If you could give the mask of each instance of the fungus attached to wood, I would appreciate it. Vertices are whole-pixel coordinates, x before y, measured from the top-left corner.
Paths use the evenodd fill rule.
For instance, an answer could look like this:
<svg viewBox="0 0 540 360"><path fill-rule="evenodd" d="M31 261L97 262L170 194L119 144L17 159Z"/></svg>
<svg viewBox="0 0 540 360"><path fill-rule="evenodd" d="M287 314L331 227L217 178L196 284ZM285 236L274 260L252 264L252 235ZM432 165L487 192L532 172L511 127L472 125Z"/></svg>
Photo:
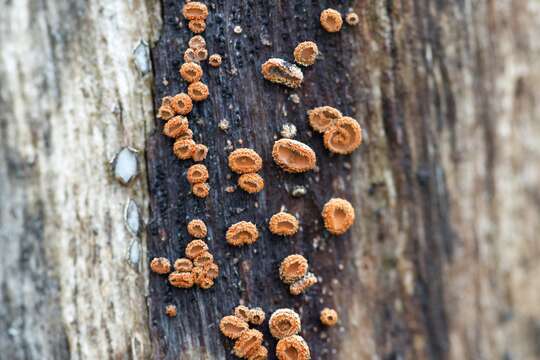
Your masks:
<svg viewBox="0 0 540 360"><path fill-rule="evenodd" d="M245 221L241 221L230 226L226 233L226 239L229 244L235 246L239 246L252 244L257 241L259 234L255 224Z"/></svg>
<svg viewBox="0 0 540 360"><path fill-rule="evenodd" d="M354 207L347 200L339 198L332 198L323 206L322 215L325 228L331 233L335 235L340 235L346 232L351 227L355 220L355 214Z"/></svg>
<svg viewBox="0 0 540 360"><path fill-rule="evenodd" d="M237 357L244 358L256 352L261 345L262 345L263 335L261 332L255 329L249 329L244 331L236 341L233 348L233 352Z"/></svg>
<svg viewBox="0 0 540 360"><path fill-rule="evenodd" d="M345 19L348 25L355 26L359 23L359 16L355 12L351 12L346 15Z"/></svg>
<svg viewBox="0 0 540 360"><path fill-rule="evenodd" d="M299 223L295 216L291 214L284 212L280 212L273 215L269 222L269 228L272 233L277 235L286 236L291 236L297 233L299 227Z"/></svg>
<svg viewBox="0 0 540 360"><path fill-rule="evenodd" d="M242 319L237 317L238 316L230 315L222 318L219 326L221 331L223 335L229 338L234 340L240 337L243 332L249 329L248 323Z"/></svg>
<svg viewBox="0 0 540 360"><path fill-rule="evenodd" d="M177 314L177 310L175 305L171 304L170 304L166 306L165 311L166 315L170 317L175 317Z"/></svg>
<svg viewBox="0 0 540 360"><path fill-rule="evenodd" d="M252 324L256 325L260 325L264 322L265 318L265 313L263 309L259 307L255 307L257 308L250 309L248 313L249 322Z"/></svg>
<svg viewBox="0 0 540 360"><path fill-rule="evenodd" d="M207 233L207 227L205 223L202 220L198 219L193 219L188 223L187 228L188 233L195 238L201 239L202 238L206 237Z"/></svg>
<svg viewBox="0 0 540 360"><path fill-rule="evenodd" d="M318 281L316 277L313 273L307 273L304 277L298 280L291 284L289 288L289 292L293 295L299 295L305 292L311 287L317 283Z"/></svg>
<svg viewBox="0 0 540 360"><path fill-rule="evenodd" d="M243 305L239 305L235 307L234 311L234 315L243 320L247 322L249 322L249 313L250 309L247 306Z"/></svg>
<svg viewBox="0 0 540 360"><path fill-rule="evenodd" d="M210 56L208 60L211 67L218 67L221 65L222 61L222 57L218 54L213 54L211 55Z"/></svg>
<svg viewBox="0 0 540 360"><path fill-rule="evenodd" d="M326 148L335 153L340 154L348 154L352 152L357 148L358 148L362 141L362 131L360 126L356 120L350 117L342 117L331 127L324 133L324 144Z"/></svg>
<svg viewBox="0 0 540 360"><path fill-rule="evenodd" d="M307 274L308 268L308 262L304 256L298 254L294 254L286 257L281 263L279 270L279 274L282 281L287 284L291 284L298 280L302 278Z"/></svg>
<svg viewBox="0 0 540 360"><path fill-rule="evenodd" d="M320 320L323 325L328 326L333 326L336 324L338 320L338 316L337 312L333 309L327 308L325 308L321 311L320 316Z"/></svg>
<svg viewBox="0 0 540 360"><path fill-rule="evenodd" d="M206 42L203 36L199 35L194 35L188 42L189 49L190 48L195 50L196 49L206 48Z"/></svg>
<svg viewBox="0 0 540 360"><path fill-rule="evenodd" d="M163 134L167 136L175 139L179 137L187 131L189 126L189 123L186 117L180 115L172 118L168 120L165 124L163 128Z"/></svg>
<svg viewBox="0 0 540 360"><path fill-rule="evenodd" d="M176 157L182 160L186 160L192 157L195 147L195 142L191 139L190 138L182 139L178 138L175 142L173 146L173 151Z"/></svg>
<svg viewBox="0 0 540 360"><path fill-rule="evenodd" d="M307 145L298 141L290 139L280 139L274 143L272 154L272 156L276 164L280 166L285 171L293 173L299 173L311 170L316 167L316 156L314 151Z"/></svg>
<svg viewBox="0 0 540 360"><path fill-rule="evenodd" d="M326 9L321 12L320 17L320 22L322 27L328 32L334 33L340 31L343 23L342 15L337 11L333 9Z"/></svg>
<svg viewBox="0 0 540 360"><path fill-rule="evenodd" d="M208 9L206 5L200 2L196 1L192 1L190 2L186 2L183 7L182 12L185 19L190 20L205 20L208 16Z"/></svg>
<svg viewBox="0 0 540 360"><path fill-rule="evenodd" d="M248 360L267 360L268 356L268 351L266 347L261 345L255 352L250 355L249 354Z"/></svg>
<svg viewBox="0 0 540 360"><path fill-rule="evenodd" d="M208 183L197 183L192 185L192 193L197 197L202 198L206 198L209 194L210 187L209 187Z"/></svg>
<svg viewBox="0 0 540 360"><path fill-rule="evenodd" d="M229 155L228 160L228 164L230 169L234 172L239 174L254 173L258 171L262 168L262 160L258 153L251 149L245 148L240 148L235 150Z"/></svg>
<svg viewBox="0 0 540 360"><path fill-rule="evenodd" d="M190 20L188 23L188 27L193 33L198 34L199 34L205 31L206 27L206 22L203 20L199 20L195 19L197 20Z"/></svg>
<svg viewBox="0 0 540 360"><path fill-rule="evenodd" d="M208 180L209 176L208 170L206 166L202 164L196 164L191 166L190 166L187 171L187 179L190 184L204 183Z"/></svg>
<svg viewBox="0 0 540 360"><path fill-rule="evenodd" d="M279 360L307 360L311 359L309 346L306 342L301 336L297 335L293 335L279 340L276 346L276 355Z"/></svg>
<svg viewBox="0 0 540 360"><path fill-rule="evenodd" d="M208 50L205 48L195 49L195 54L198 61L203 61L207 60L208 56Z"/></svg>
<svg viewBox="0 0 540 360"><path fill-rule="evenodd" d="M198 58L197 54L194 49L190 48L189 48L184 52L183 59L185 63L194 62L199 62L200 60Z"/></svg>
<svg viewBox="0 0 540 360"><path fill-rule="evenodd" d="M342 117L342 113L338 110L332 107L328 106L322 106L311 109L307 112L308 116L308 120L311 127L316 131L322 133L326 132L329 129L336 124L338 120Z"/></svg>
<svg viewBox="0 0 540 360"><path fill-rule="evenodd" d="M261 72L264 78L272 82L282 84L292 88L296 88L300 86L303 80L303 74L301 69L297 66L282 59L276 58L271 58L263 64L261 68Z"/></svg>
<svg viewBox="0 0 540 360"><path fill-rule="evenodd" d="M152 271L158 274L165 274L169 273L171 269L171 265L168 259L167 259L163 257L159 257L157 258L153 258L150 264L150 267Z"/></svg>
<svg viewBox="0 0 540 360"><path fill-rule="evenodd" d="M169 274L168 279L169 282L172 286L180 288L191 288L194 284L194 278L192 273L190 272L178 272L176 271Z"/></svg>
<svg viewBox="0 0 540 360"><path fill-rule="evenodd" d="M174 110L172 107L172 97L168 96L167 96L163 98L162 99L162 103L158 111L158 113L157 117L163 119L163 120L167 120L174 116L175 114Z"/></svg>
<svg viewBox="0 0 540 360"><path fill-rule="evenodd" d="M171 101L171 105L176 114L185 115L189 114L193 108L193 104L191 99L187 94L183 93L179 93L173 97Z"/></svg>
<svg viewBox="0 0 540 360"><path fill-rule="evenodd" d="M206 85L200 81L198 81L191 83L188 87L188 94L194 102L195 101L202 101L208 98L209 94L209 91L207 85Z"/></svg>
<svg viewBox="0 0 540 360"><path fill-rule="evenodd" d="M314 64L319 53L319 51L316 43L311 41L306 41L298 44L294 51L294 57L296 62L304 66L308 66Z"/></svg>
<svg viewBox="0 0 540 360"><path fill-rule="evenodd" d="M203 267L212 264L214 259L212 254L208 251L204 251L196 257L194 258L193 262L194 266L199 267Z"/></svg>
<svg viewBox="0 0 540 360"><path fill-rule="evenodd" d="M301 323L299 315L295 311L291 309L285 308L274 311L269 320L269 328L270 332L274 338L281 339L294 335L298 334L301 330Z"/></svg>
<svg viewBox="0 0 540 360"><path fill-rule="evenodd" d="M174 267L175 271L180 272L191 272L193 268L193 264L191 260L187 258L178 258L174 263Z"/></svg>
<svg viewBox="0 0 540 360"><path fill-rule="evenodd" d="M193 153L192 157L193 161L198 162L204 161L205 160L208 153L208 149L206 145L202 144L196 144Z"/></svg>
<svg viewBox="0 0 540 360"><path fill-rule="evenodd" d="M181 65L180 70L180 74L183 79L190 83L200 81L203 75L203 71L200 65L194 62L189 62ZM191 102L191 97L190 100Z"/></svg>
<svg viewBox="0 0 540 360"><path fill-rule="evenodd" d="M194 259L203 253L207 251L208 251L208 247L206 243L200 239L196 239L187 244L187 245L185 249L185 254L188 259Z"/></svg>
<svg viewBox="0 0 540 360"><path fill-rule="evenodd" d="M264 180L259 174L255 173L242 174L238 179L238 186L243 190L249 193L257 193L261 191L264 187Z"/></svg>

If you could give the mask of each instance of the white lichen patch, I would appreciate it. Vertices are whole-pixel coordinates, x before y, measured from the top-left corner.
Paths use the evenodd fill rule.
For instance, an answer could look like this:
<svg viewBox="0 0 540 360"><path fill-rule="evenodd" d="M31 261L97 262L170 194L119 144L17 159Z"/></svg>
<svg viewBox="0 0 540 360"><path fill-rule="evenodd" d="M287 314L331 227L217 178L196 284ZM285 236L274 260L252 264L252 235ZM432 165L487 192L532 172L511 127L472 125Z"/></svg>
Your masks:
<svg viewBox="0 0 540 360"><path fill-rule="evenodd" d="M117 153L111 162L113 175L121 184L126 185L134 178L138 175L138 151L132 148L124 147Z"/></svg>
<svg viewBox="0 0 540 360"><path fill-rule="evenodd" d="M151 63L150 58L149 47L147 43L141 40L133 51L133 60L137 68L143 76L151 71Z"/></svg>
<svg viewBox="0 0 540 360"><path fill-rule="evenodd" d="M128 201L126 204L124 212L124 220L126 227L131 234L135 236L139 234L141 226L141 222L140 213L139 209L136 203L132 199L128 199Z"/></svg>
<svg viewBox="0 0 540 360"><path fill-rule="evenodd" d="M138 270L141 257L141 248L139 243L137 239L134 239L130 245L127 255L127 262L134 268Z"/></svg>

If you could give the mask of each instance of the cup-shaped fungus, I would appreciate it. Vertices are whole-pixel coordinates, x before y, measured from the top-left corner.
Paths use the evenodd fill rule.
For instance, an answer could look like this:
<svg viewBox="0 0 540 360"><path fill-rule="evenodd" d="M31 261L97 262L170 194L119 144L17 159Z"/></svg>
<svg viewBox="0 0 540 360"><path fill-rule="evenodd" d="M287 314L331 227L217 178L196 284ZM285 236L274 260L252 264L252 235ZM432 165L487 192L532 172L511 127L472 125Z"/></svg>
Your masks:
<svg viewBox="0 0 540 360"><path fill-rule="evenodd" d="M358 24L359 22L359 16L355 12L351 12L346 15L345 19L348 25L354 26Z"/></svg>
<svg viewBox="0 0 540 360"><path fill-rule="evenodd" d="M351 227L355 220L355 214L354 207L347 200L339 198L332 198L323 206L322 215L325 228L331 233L335 235L340 235L346 232Z"/></svg>
<svg viewBox="0 0 540 360"><path fill-rule="evenodd" d="M268 352L267 348L261 345L255 352L248 357L248 360L267 360L268 356Z"/></svg>
<svg viewBox="0 0 540 360"><path fill-rule="evenodd" d="M255 325L259 325L263 323L265 319L265 312L259 307L255 307L257 308L250 309L248 313L249 322Z"/></svg>
<svg viewBox="0 0 540 360"><path fill-rule="evenodd" d="M199 34L205 31L206 27L206 22L203 20L191 20L188 22L188 26L189 30L196 34Z"/></svg>
<svg viewBox="0 0 540 360"><path fill-rule="evenodd" d="M158 111L158 118L160 118L164 120L168 120L169 119L175 115L174 109L172 107L172 97L168 96L162 98L162 103Z"/></svg>
<svg viewBox="0 0 540 360"><path fill-rule="evenodd" d="M193 264L191 260L187 258L178 258L174 263L174 269L179 272L190 272L193 268Z"/></svg>
<svg viewBox="0 0 540 360"><path fill-rule="evenodd" d="M196 257L193 261L194 266L201 267L212 264L214 259L212 254L208 251L204 251Z"/></svg>
<svg viewBox="0 0 540 360"><path fill-rule="evenodd" d="M289 336L278 341L276 348L276 355L279 360L307 360L311 359L310 354L310 350L308 345L302 337L297 335Z"/></svg>
<svg viewBox="0 0 540 360"><path fill-rule="evenodd" d="M274 143L273 147L272 156L275 163L287 172L294 173L302 173L313 169L316 165L316 153L307 145L298 141L290 139L280 139Z"/></svg>
<svg viewBox="0 0 540 360"><path fill-rule="evenodd" d="M191 83L188 87L188 94L194 102L195 101L202 101L208 98L209 92L208 88L205 84L200 81L198 81Z"/></svg>
<svg viewBox="0 0 540 360"><path fill-rule="evenodd" d="M291 309L284 308L274 311L269 320L269 326L270 332L274 338L280 339L294 335L299 333L301 329L301 323L299 315Z"/></svg>
<svg viewBox="0 0 540 360"><path fill-rule="evenodd" d="M323 133L335 125L338 120L343 116L340 111L332 107L328 106L320 106L312 109L308 111L308 120L310 125L314 130L318 132Z"/></svg>
<svg viewBox="0 0 540 360"><path fill-rule="evenodd" d="M199 35L194 35L188 42L189 49L190 48L195 50L196 49L206 48L206 42L203 36Z"/></svg>
<svg viewBox="0 0 540 360"><path fill-rule="evenodd" d="M176 157L182 160L185 160L191 158L193 154L195 147L195 142L191 139L184 139L179 138L175 142L173 146L173 151Z"/></svg>
<svg viewBox="0 0 540 360"><path fill-rule="evenodd" d="M210 187L209 187L208 183L197 183L192 185L192 193L196 196L200 198L206 198L209 194Z"/></svg>
<svg viewBox="0 0 540 360"><path fill-rule="evenodd" d="M197 282L195 283L202 289L206 289L204 290L211 288L214 284L214 280L207 276L202 276L204 277L199 278Z"/></svg>
<svg viewBox="0 0 540 360"><path fill-rule="evenodd" d="M213 280L219 276L219 266L215 263L211 262L213 263L206 264L202 266L204 274L208 277Z"/></svg>
<svg viewBox="0 0 540 360"><path fill-rule="evenodd" d="M171 102L171 106L175 112L176 113L182 115L186 115L190 113L193 107L193 104L191 99L188 94L183 93L179 93L172 98Z"/></svg>
<svg viewBox="0 0 540 360"><path fill-rule="evenodd" d="M167 136L175 139L179 137L186 132L189 126L189 123L186 117L182 116L175 116L168 120L165 124L163 128L163 134Z"/></svg>
<svg viewBox="0 0 540 360"><path fill-rule="evenodd" d="M183 7L182 12L183 16L188 20L205 20L208 15L208 10L206 5L200 2L194 1L186 2Z"/></svg>
<svg viewBox="0 0 540 360"><path fill-rule="evenodd" d="M208 247L206 243L199 239L195 239L197 240L193 240L189 243L187 245L185 249L185 254L188 259L194 259L203 253L207 251L208 251Z"/></svg>
<svg viewBox="0 0 540 360"><path fill-rule="evenodd" d="M247 322L238 317L233 315L229 315L222 318L219 326L221 331L223 335L229 338L234 340L240 337L243 332L249 329L249 326Z"/></svg>
<svg viewBox="0 0 540 360"><path fill-rule="evenodd" d="M326 148L335 153L340 154L348 154L354 151L361 144L362 138L362 131L360 126L356 120L350 117L342 117L330 128L324 133L324 144Z"/></svg>
<svg viewBox="0 0 540 360"><path fill-rule="evenodd" d="M178 137L179 140L190 139L194 138L193 137L193 132L192 130L188 128L183 134Z"/></svg>
<svg viewBox="0 0 540 360"><path fill-rule="evenodd" d="M206 166L202 164L197 164L190 166L187 171L187 179L190 184L192 184L203 183L207 181L209 177L208 171Z"/></svg>
<svg viewBox="0 0 540 360"><path fill-rule="evenodd" d="M199 60L197 54L194 49L190 48L188 48L184 53L183 58L184 62L188 63L189 62L199 62Z"/></svg>
<svg viewBox="0 0 540 360"><path fill-rule="evenodd" d="M230 169L234 172L239 174L254 173L258 171L262 168L262 160L258 153L252 149L244 148L239 148L230 153L228 157L228 164Z"/></svg>
<svg viewBox="0 0 540 360"><path fill-rule="evenodd" d="M282 84L292 88L296 88L300 86L303 80L303 74L301 69L297 66L282 59L278 58L271 58L263 64L261 68L261 72L264 78L272 82Z"/></svg>
<svg viewBox="0 0 540 360"><path fill-rule="evenodd" d="M306 66L313 65L315 62L319 52L318 48L315 42L310 41L306 41L298 44L294 51L294 57L296 62L302 65Z"/></svg>
<svg viewBox="0 0 540 360"><path fill-rule="evenodd" d="M188 223L187 228L188 233L195 238L202 238L206 237L207 233L207 227L205 223L202 220L198 219L193 219Z"/></svg>
<svg viewBox="0 0 540 360"><path fill-rule="evenodd" d="M150 267L152 271L158 274L165 274L169 273L171 269L171 265L168 259L167 259L163 257L156 257L158 258L153 258L150 264Z"/></svg>
<svg viewBox="0 0 540 360"><path fill-rule="evenodd" d="M170 317L175 317L177 314L177 310L175 305L171 304L170 304L166 306L165 311L166 315Z"/></svg>
<svg viewBox="0 0 540 360"><path fill-rule="evenodd" d="M299 227L299 223L295 216L291 214L284 212L280 212L273 215L269 221L269 225L270 231L274 234L284 236L291 236L297 233Z"/></svg>
<svg viewBox="0 0 540 360"><path fill-rule="evenodd" d="M320 17L320 22L322 27L328 32L334 33L335 32L339 32L342 26L343 22L341 14L337 11L333 9L326 9L321 12Z"/></svg>
<svg viewBox="0 0 540 360"><path fill-rule="evenodd" d="M315 285L318 281L316 277L313 273L307 273L304 277L298 280L291 284L289 288L289 292L293 295L299 295L307 291L311 286Z"/></svg>
<svg viewBox="0 0 540 360"><path fill-rule="evenodd" d="M325 308L321 311L320 316L320 320L323 325L328 326L333 326L336 324L338 320L338 316L337 312L333 309L327 308Z"/></svg>
<svg viewBox="0 0 540 360"><path fill-rule="evenodd" d="M281 263L279 270L279 274L282 281L287 284L291 284L298 280L302 278L307 274L308 268L308 262L304 256L298 254L294 254L286 257Z"/></svg>
<svg viewBox="0 0 540 360"><path fill-rule="evenodd" d="M195 54L197 58L198 61L203 61L207 59L208 57L208 50L205 48L195 49Z"/></svg>
<svg viewBox="0 0 540 360"><path fill-rule="evenodd" d="M241 221L230 226L226 233L226 239L229 244L235 246L239 246L252 244L257 241L259 234L255 224L245 221Z"/></svg>
<svg viewBox="0 0 540 360"><path fill-rule="evenodd" d="M205 160L208 153L208 149L206 145L202 144L196 144L193 153L192 157L193 161L198 162L204 161Z"/></svg>
<svg viewBox="0 0 540 360"><path fill-rule="evenodd" d="M203 71L201 67L201 66L194 62L189 62L181 65L180 70L180 74L183 79L191 83L194 82L200 81L203 75ZM191 97L190 100L191 102Z"/></svg>
<svg viewBox="0 0 540 360"><path fill-rule="evenodd" d="M211 54L209 58L209 62L210 66L214 67L218 67L221 65L222 61L222 57L218 54Z"/></svg>
<svg viewBox="0 0 540 360"><path fill-rule="evenodd" d="M233 353L238 357L243 358L247 357L256 352L261 345L262 345L263 335L261 332L255 329L249 329L244 331L236 341L233 348Z"/></svg>
<svg viewBox="0 0 540 360"><path fill-rule="evenodd" d="M250 318L249 316L250 310L247 306L243 305L238 305L234 310L234 315L247 322L249 322Z"/></svg>
<svg viewBox="0 0 540 360"><path fill-rule="evenodd" d="M169 274L168 280L171 285L175 287L182 288L190 288L193 286L194 282L194 278L192 273L190 272L178 272L176 271Z"/></svg>
<svg viewBox="0 0 540 360"><path fill-rule="evenodd" d="M255 173L248 173L240 176L238 180L238 186L245 191L249 193L257 193L261 191L264 187L264 180L259 174Z"/></svg>

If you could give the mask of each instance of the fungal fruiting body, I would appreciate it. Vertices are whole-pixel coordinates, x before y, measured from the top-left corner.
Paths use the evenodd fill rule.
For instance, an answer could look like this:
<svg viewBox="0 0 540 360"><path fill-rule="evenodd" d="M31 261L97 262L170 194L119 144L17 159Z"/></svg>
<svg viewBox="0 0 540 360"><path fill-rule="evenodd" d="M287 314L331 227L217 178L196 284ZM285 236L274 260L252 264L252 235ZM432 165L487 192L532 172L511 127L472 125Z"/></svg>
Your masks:
<svg viewBox="0 0 540 360"><path fill-rule="evenodd" d="M166 306L165 311L166 315L170 317L175 317L177 314L177 310L175 305L170 304Z"/></svg>
<svg viewBox="0 0 540 360"><path fill-rule="evenodd" d="M273 215L269 221L269 225L270 231L274 234L284 236L291 236L297 233L299 227L299 223L295 216L291 214L284 212L280 212Z"/></svg>
<svg viewBox="0 0 540 360"><path fill-rule="evenodd" d="M218 67L221 65L222 61L222 57L218 54L213 54L211 55L210 56L208 60L211 67Z"/></svg>
<svg viewBox="0 0 540 360"><path fill-rule="evenodd" d="M190 288L193 286L194 282L194 278L192 273L190 272L178 272L176 271L169 274L168 280L171 285L175 287L182 288Z"/></svg>
<svg viewBox="0 0 540 360"><path fill-rule="evenodd" d="M333 309L327 308L325 308L321 311L320 316L320 320L323 325L328 326L333 326L336 324L338 320L338 316L337 312Z"/></svg>
<svg viewBox="0 0 540 360"><path fill-rule="evenodd" d="M294 335L298 334L301 329L301 323L299 315L291 309L284 308L274 311L269 320L269 328L270 332L274 338L281 339Z"/></svg>
<svg viewBox="0 0 540 360"><path fill-rule="evenodd" d="M194 49L190 48L188 48L184 53L183 58L184 62L188 63L189 62L196 62L200 61Z"/></svg>
<svg viewBox="0 0 540 360"><path fill-rule="evenodd" d="M265 79L275 83L282 84L289 87L296 88L300 86L303 80L303 74L301 69L297 66L282 59L278 58L271 58L262 65L261 70L262 74Z"/></svg>
<svg viewBox="0 0 540 360"><path fill-rule="evenodd" d="M280 139L274 143L272 154L275 163L284 170L291 173L299 173L311 170L316 167L316 156L314 151L307 145L299 141L288 139Z"/></svg>
<svg viewBox="0 0 540 360"><path fill-rule="evenodd" d="M184 139L178 138L175 142L173 146L173 151L176 157L182 160L186 160L192 157L195 147L195 142L191 139Z"/></svg>
<svg viewBox="0 0 540 360"><path fill-rule="evenodd" d="M266 347L261 345L254 353L248 356L248 360L266 360L268 357L268 351Z"/></svg>
<svg viewBox="0 0 540 360"><path fill-rule="evenodd" d="M192 130L188 128L183 134L178 137L179 140L190 139L192 139L193 135L193 134Z"/></svg>
<svg viewBox="0 0 540 360"><path fill-rule="evenodd" d="M208 152L208 147L203 144L196 144L193 151L192 157L193 161L198 162L204 161L206 159Z"/></svg>
<svg viewBox="0 0 540 360"><path fill-rule="evenodd" d="M193 33L198 34L199 34L205 31L206 27L206 22L203 20L190 20L188 23L188 27Z"/></svg>
<svg viewBox="0 0 540 360"><path fill-rule="evenodd" d="M208 248L207 244L203 241L199 239L196 239L187 244L186 248L185 249L185 254L187 258L192 260L208 250Z"/></svg>
<svg viewBox="0 0 540 360"><path fill-rule="evenodd" d="M259 174L255 173L246 173L248 174L243 174L239 177L238 182L238 186L243 190L249 193L257 193L261 191L264 187L264 180Z"/></svg>
<svg viewBox="0 0 540 360"><path fill-rule="evenodd" d="M205 48L206 46L206 42L203 36L199 35L194 35L188 42L189 49L190 48L194 50L197 49Z"/></svg>
<svg viewBox="0 0 540 360"><path fill-rule="evenodd" d="M187 179L190 184L192 184L203 183L207 181L209 177L208 171L206 166L202 164L197 164L190 166L187 171Z"/></svg>
<svg viewBox="0 0 540 360"><path fill-rule="evenodd" d="M248 318L249 322L255 325L260 325L264 322L265 316L265 312L259 307L251 309L249 309L248 316Z"/></svg>
<svg viewBox="0 0 540 360"><path fill-rule="evenodd" d="M239 148L230 153L228 160L228 164L230 169L234 172L239 174L254 173L258 171L262 168L262 160L256 151L246 148Z"/></svg>
<svg viewBox="0 0 540 360"><path fill-rule="evenodd" d="M314 65L319 52L318 48L315 42L310 41L306 41L298 44L294 51L294 57L296 62L304 66Z"/></svg>
<svg viewBox="0 0 540 360"><path fill-rule="evenodd" d="M289 288L289 292L293 295L299 295L307 291L311 286L315 285L318 281L316 277L313 273L307 273L305 276L291 284Z"/></svg>
<svg viewBox="0 0 540 360"><path fill-rule="evenodd" d="M308 111L308 118L310 126L316 131L321 133L325 132L335 125L338 120L342 117L342 113L338 110L332 107L328 106L320 106L322 107L317 107Z"/></svg>
<svg viewBox="0 0 540 360"><path fill-rule="evenodd" d="M171 269L171 265L168 259L161 257L157 257L159 258L153 258L150 264L150 267L152 271L158 274L165 274L169 273Z"/></svg>
<svg viewBox="0 0 540 360"><path fill-rule="evenodd" d="M229 315L222 318L219 326L221 331L223 335L229 338L234 340L239 338L244 331L248 330L249 327L247 322L238 317L233 315Z"/></svg>
<svg viewBox="0 0 540 360"><path fill-rule="evenodd" d="M188 223L187 228L188 233L192 236L196 238L202 238L206 237L207 233L207 229L206 225L202 220L198 219L193 219Z"/></svg>
<svg viewBox="0 0 540 360"><path fill-rule="evenodd" d="M183 7L182 12L183 16L188 20L205 20L208 15L208 10L206 5L200 2L193 1L191 2L186 2Z"/></svg>
<svg viewBox="0 0 540 360"><path fill-rule="evenodd" d="M208 88L205 84L200 81L198 81L191 83L188 87L188 94L194 102L195 101L202 101L208 98L209 94L209 92Z"/></svg>
<svg viewBox="0 0 540 360"><path fill-rule="evenodd" d="M342 154L349 154L360 146L362 139L362 133L361 128L357 121L350 117L342 117L330 128L324 133L324 144L326 148L335 153Z"/></svg>
<svg viewBox="0 0 540 360"><path fill-rule="evenodd" d="M162 99L162 103L158 111L158 118L160 118L164 120L167 120L174 116L175 114L174 110L171 105L172 97L168 96L167 96Z"/></svg>
<svg viewBox="0 0 540 360"><path fill-rule="evenodd" d="M340 235L346 232L351 227L355 220L355 214L354 207L347 200L339 198L332 198L323 206L322 215L325 228L331 233L335 235Z"/></svg>
<svg viewBox="0 0 540 360"><path fill-rule="evenodd" d="M175 261L174 266L175 271L182 272L191 272L193 268L193 264L191 260L187 258L180 258Z"/></svg>
<svg viewBox="0 0 540 360"><path fill-rule="evenodd" d="M287 284L291 284L301 279L307 274L308 270L308 261L301 255L297 254L293 254L286 257L281 263L279 270L279 274L282 281Z"/></svg>
<svg viewBox="0 0 540 360"><path fill-rule="evenodd" d="M239 246L252 244L257 241L259 234L255 224L245 221L241 221L237 223L230 226L226 233L226 239L229 244L235 246Z"/></svg>
<svg viewBox="0 0 540 360"><path fill-rule="evenodd" d="M276 355L279 360L307 360L311 359L310 354L310 350L308 345L302 337L298 335L293 335L279 340L276 346Z"/></svg>
<svg viewBox="0 0 540 360"><path fill-rule="evenodd" d="M186 132L189 126L189 123L186 117L182 116L175 116L168 120L165 124L163 128L163 134L167 136L175 139L179 137Z"/></svg>
<svg viewBox="0 0 540 360"><path fill-rule="evenodd" d="M203 252L199 255L193 260L193 263L195 267L200 267L204 268L205 266L210 264L213 263L213 259L214 260L213 256L210 252L206 251L204 252Z"/></svg>
<svg viewBox="0 0 540 360"><path fill-rule="evenodd" d="M171 98L171 106L175 113L182 115L186 115L190 113L193 107L192 101L191 99L187 94L183 93L180 93Z"/></svg>
<svg viewBox="0 0 540 360"><path fill-rule="evenodd" d="M192 185L192 193L196 196L200 198L206 198L209 194L210 187L209 186L207 183L197 183Z"/></svg>
<svg viewBox="0 0 540 360"><path fill-rule="evenodd" d="M238 357L242 358L247 357L256 352L261 345L262 345L263 335L261 332L255 329L249 329L245 330L235 342L233 349L233 353Z"/></svg>
<svg viewBox="0 0 540 360"><path fill-rule="evenodd" d="M249 322L250 316L249 317L250 310L247 306L243 305L237 305L239 306L235 307L234 312L235 316L247 322Z"/></svg>
<svg viewBox="0 0 540 360"><path fill-rule="evenodd" d="M208 50L205 48L201 48L194 50L195 54L195 55L198 61L203 61L207 59L208 57Z"/></svg>
<svg viewBox="0 0 540 360"><path fill-rule="evenodd" d="M343 22L341 14L337 11L333 9L326 9L321 12L320 17L320 22L322 27L328 32L334 33L335 32L339 32L342 26Z"/></svg>
<svg viewBox="0 0 540 360"><path fill-rule="evenodd" d="M345 19L348 25L354 26L358 24L359 22L359 17L355 12L351 12L346 15Z"/></svg>
<svg viewBox="0 0 540 360"><path fill-rule="evenodd" d="M190 83L200 81L203 75L203 71L201 67L201 66L194 62L189 62L181 65L180 70L180 74L183 79ZM191 102L191 97L190 100Z"/></svg>

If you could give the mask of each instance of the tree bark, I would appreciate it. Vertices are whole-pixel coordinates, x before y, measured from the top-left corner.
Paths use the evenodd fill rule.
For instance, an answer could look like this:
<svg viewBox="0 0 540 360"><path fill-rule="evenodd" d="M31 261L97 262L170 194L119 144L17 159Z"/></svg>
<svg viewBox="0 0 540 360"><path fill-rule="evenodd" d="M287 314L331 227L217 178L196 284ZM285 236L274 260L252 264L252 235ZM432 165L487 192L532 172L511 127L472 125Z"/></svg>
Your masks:
<svg viewBox="0 0 540 360"><path fill-rule="evenodd" d="M94 2L72 1L41 2L25 0L0 4L0 304L0 348L7 359L82 358L233 359L231 342L219 334L218 321L240 303L263 307L268 316L277 308L290 307L301 313L303 332L315 359L535 359L540 357L540 292L538 256L540 157L540 92L536 85L540 79L540 6L531 0L496 1L462 1L382 0L311 2L300 1L212 1L204 35L210 53L220 53L225 61L219 69L203 66L211 97L195 106L189 117L195 140L209 146L210 196L202 201L191 194L185 173L191 162L177 160L172 153L172 141L161 135L162 121L153 117L161 98L187 89L177 71L191 34L181 16L181 3L174 1ZM209 227L208 244L222 272L211 290L171 288L164 277L148 273L148 260L155 256L181 257L189 240L185 225L193 218L202 218ZM364 143L352 156L332 156L306 122L307 109L328 104L359 120L364 132ZM323 54L314 66L304 70L304 85L295 91L263 80L259 66L271 56L291 60L294 47L303 40L314 40ZM271 148L285 123L296 125L296 139L309 144L317 153L318 170L307 174L289 175L278 168L271 159ZM227 154L236 147L253 147L264 159L265 190L257 195L224 191L238 179L227 167ZM291 253L303 253L320 282L306 294L292 297L276 274L280 261ZM320 212L324 202L339 195L355 204L357 220L347 235L332 237L323 229ZM140 175L125 187L111 176L109 160L124 146L139 149ZM230 248L223 237L228 226L243 219L256 223L262 236L253 246ZM352 7L361 18L357 27L345 25L339 34L327 34L319 25L320 10L331 6L345 15ZM302 228L296 236L285 239L269 234L267 219L282 208L299 216ZM139 206L147 229L132 235L124 225L124 207L129 198ZM338 327L322 329L317 317L323 307L335 307L341 316ZM172 303L179 309L177 318L167 318L163 307ZM274 358L275 343L264 324L265 342ZM304 197L291 196L295 185L307 188ZM225 133L217 125L224 118L231 126ZM144 44L150 44L151 65Z"/></svg>

